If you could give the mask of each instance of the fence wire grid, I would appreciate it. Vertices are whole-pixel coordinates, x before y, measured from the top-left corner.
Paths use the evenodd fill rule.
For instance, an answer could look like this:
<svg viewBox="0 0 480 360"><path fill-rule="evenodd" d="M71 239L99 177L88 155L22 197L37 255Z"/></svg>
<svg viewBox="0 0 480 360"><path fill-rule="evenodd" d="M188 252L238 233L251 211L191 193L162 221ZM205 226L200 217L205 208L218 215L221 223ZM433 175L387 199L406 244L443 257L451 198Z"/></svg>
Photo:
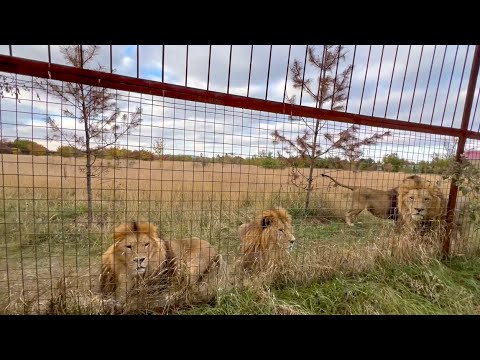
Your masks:
<svg viewBox="0 0 480 360"><path fill-rule="evenodd" d="M280 243L264 251L286 254L289 264L274 268L270 260L266 274L298 277L364 268L380 253L403 257L409 251L421 257L425 251L463 255L477 253L479 244L475 215L458 219L465 207L477 205L477 194L451 182L455 165L468 163L472 172L477 170L480 159L480 117L477 112L479 95L478 72L480 54L477 46L449 45L394 45L344 46L304 45L240 46L108 45L102 46L0 45L1 96L0 103L0 307L4 313L43 313L68 312L64 306L70 296L78 308L93 313L120 307L119 283L113 295L107 296L101 292L102 255L114 242L114 228L134 221L154 224L162 241L195 237L208 241L220 256L222 265L209 291L214 294L247 284L259 277L245 270L241 225L254 221L264 210L284 208L291 218L292 237L285 226L266 217L258 223L262 231L277 225L275 235L258 235L257 253L262 251L261 243L270 236ZM385 191L396 188L407 176L418 175L443 193L446 227L454 233L436 234L436 241L416 239L414 245L398 229L398 220L375 215L376 197L348 219L347 212L356 206L351 186ZM136 311L162 307L172 298L162 299L162 305L137 304ZM185 260L193 274L196 253L188 252ZM164 245L176 256L177 245ZM138 276L128 280L139 287ZM197 288L208 281L201 277ZM347 187L336 186L332 178Z"/></svg>

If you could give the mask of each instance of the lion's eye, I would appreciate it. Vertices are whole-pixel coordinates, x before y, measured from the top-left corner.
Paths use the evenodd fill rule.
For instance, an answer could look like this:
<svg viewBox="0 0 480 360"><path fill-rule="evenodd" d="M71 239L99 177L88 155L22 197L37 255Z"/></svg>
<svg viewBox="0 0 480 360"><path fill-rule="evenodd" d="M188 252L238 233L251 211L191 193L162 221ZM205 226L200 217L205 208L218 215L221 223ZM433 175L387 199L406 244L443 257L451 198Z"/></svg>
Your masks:
<svg viewBox="0 0 480 360"><path fill-rule="evenodd" d="M410 201L411 200L414 200L414 197L413 196L409 196Z"/></svg>
<svg viewBox="0 0 480 360"><path fill-rule="evenodd" d="M280 232L284 233L284 229L279 229Z"/></svg>
<svg viewBox="0 0 480 360"><path fill-rule="evenodd" d="M430 201L430 198L425 198L424 200L426 201Z"/></svg>
<svg viewBox="0 0 480 360"><path fill-rule="evenodd" d="M126 245L126 248L131 249L132 249L132 246L130 245Z"/></svg>
<svg viewBox="0 0 480 360"><path fill-rule="evenodd" d="M149 245L149 243L147 243L146 242L145 247L148 247Z"/></svg>

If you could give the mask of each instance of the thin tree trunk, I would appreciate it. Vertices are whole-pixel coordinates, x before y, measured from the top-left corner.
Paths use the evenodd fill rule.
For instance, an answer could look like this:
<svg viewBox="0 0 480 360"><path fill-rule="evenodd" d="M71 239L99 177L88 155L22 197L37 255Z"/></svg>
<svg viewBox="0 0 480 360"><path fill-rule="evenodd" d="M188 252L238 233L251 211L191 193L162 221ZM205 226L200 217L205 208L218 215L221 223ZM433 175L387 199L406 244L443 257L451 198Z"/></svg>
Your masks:
<svg viewBox="0 0 480 360"><path fill-rule="evenodd" d="M90 138L88 117L87 112L87 108L84 100L82 100L83 119L84 123L85 135L85 143L87 159L86 160L86 172L87 194L87 207L88 211L87 215L88 228L90 231L92 226L93 220L93 205L92 182L92 166L91 157L92 155L90 145ZM80 88L82 96L82 99L85 99L83 86L80 83Z"/></svg>
<svg viewBox="0 0 480 360"><path fill-rule="evenodd" d="M307 190L305 205L305 213L308 211L310 202L310 198L312 190L313 184L313 173L314 163L315 162L311 161L310 166L309 176L307 180L308 183Z"/></svg>
<svg viewBox="0 0 480 360"><path fill-rule="evenodd" d="M87 158L86 163L86 175L87 191L87 195L88 217L88 229L91 229L93 221L93 206L92 185L91 158L91 154L88 137L87 136L86 145Z"/></svg>
<svg viewBox="0 0 480 360"><path fill-rule="evenodd" d="M310 199L313 186L313 173L316 157L316 152L318 133L319 133L320 121L317 119L314 133L313 142L312 154L310 156L309 176L307 180L308 185L307 186L307 191L305 203L305 214L306 214L309 208L310 203Z"/></svg>

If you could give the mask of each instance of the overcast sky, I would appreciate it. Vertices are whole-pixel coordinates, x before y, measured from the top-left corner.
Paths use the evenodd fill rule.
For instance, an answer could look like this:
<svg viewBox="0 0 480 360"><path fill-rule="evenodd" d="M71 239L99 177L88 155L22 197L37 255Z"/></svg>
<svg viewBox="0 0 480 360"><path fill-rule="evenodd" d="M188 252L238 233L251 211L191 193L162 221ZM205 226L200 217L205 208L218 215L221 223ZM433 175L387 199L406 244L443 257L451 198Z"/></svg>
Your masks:
<svg viewBox="0 0 480 360"><path fill-rule="evenodd" d="M339 65L339 70L354 62L347 112L406 120L413 122L459 127L460 125L474 47L451 45L423 46L369 45L363 46L346 46L347 60ZM148 150L156 140L164 139L166 153L185 153L211 156L229 153L246 157L264 150L275 152L282 151L282 146L273 144L270 133L276 129L293 138L302 132L305 126L301 121L292 121L282 115L190 102L123 92L118 92L119 105L122 110L132 110L137 106L142 106L142 126L129 136L122 139L121 144L133 148L143 147ZM283 101L287 66L287 61L299 60L304 63L306 45L293 45L288 59L289 46L254 45L253 49L250 82L248 86L252 45L234 45L232 48L229 93L258 98L265 99L268 78L267 100ZM76 129L76 122L61 115L62 104L52 98L48 98L48 110L44 95L39 102L30 92L22 92L20 105L7 97L1 101L1 136L33 139L54 149L60 144L45 141L47 129L45 125L47 114L62 123L63 128ZM394 152L411 161L430 160L433 153L443 152L445 147L453 139L410 132L392 131L393 135L377 145L365 149L364 156L379 160L386 154ZM207 89L209 46L192 45L188 47L188 63L187 86L203 89ZM211 50L209 90L227 92L230 46L212 45ZM187 46L166 45L165 50L164 81L172 84L185 85ZM140 45L139 50L139 77L158 81L162 81L162 45ZM137 46L114 45L112 63L116 73L129 76L137 76ZM48 62L47 45L24 46L13 45L13 55ZM471 130L479 131L480 117L477 110L479 84L477 84L471 118ZM110 71L110 46L102 46L97 62ZM337 133L349 125L328 121L323 132ZM51 45L52 62L66 65L57 46ZM292 87L289 77L286 89L288 95L297 95L297 104L301 93ZM362 127L360 132L363 137L384 129ZM305 78L317 77L312 66L307 66ZM315 106L310 98L303 94L302 105ZM0 45L0 54L9 54L8 46ZM318 55L322 53L323 46L317 44ZM469 142L466 147L476 147L475 142ZM270 50L271 51L270 72L268 72Z"/></svg>

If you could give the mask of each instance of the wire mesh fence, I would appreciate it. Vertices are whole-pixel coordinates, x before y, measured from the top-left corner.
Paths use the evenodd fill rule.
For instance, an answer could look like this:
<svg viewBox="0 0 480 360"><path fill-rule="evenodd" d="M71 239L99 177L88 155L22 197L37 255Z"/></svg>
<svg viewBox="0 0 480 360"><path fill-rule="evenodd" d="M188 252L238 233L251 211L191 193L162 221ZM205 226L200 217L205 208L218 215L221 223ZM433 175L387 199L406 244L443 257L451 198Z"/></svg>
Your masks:
<svg viewBox="0 0 480 360"><path fill-rule="evenodd" d="M447 238L453 254L474 254L479 246L476 230L477 179L480 118L477 113L479 90L476 80L474 46L349 46L342 48L317 46L315 51L306 46L144 46L122 47L113 45L98 48L74 46L62 52L56 46L30 47L0 45L0 70L4 71L0 109L0 217L0 296L3 312L12 313L117 311L123 290L138 290L144 300L152 284L138 280L151 269L155 278L153 289L163 291L166 282L178 298L192 300L181 279L200 289L207 281L204 275L215 267L210 293L248 286L262 274L297 280L343 271L361 271L385 256L400 259L440 252ZM455 233L437 232L433 237L417 233L410 238L405 229L444 220L449 199L457 209L453 220ZM165 308L174 295L162 296L154 294L155 305L136 302L138 310ZM106 273L113 278L113 296L104 297ZM102 69L86 73L88 59L97 57ZM422 182L411 189L397 189L408 178ZM460 193L452 199L451 178L458 177ZM119 261L104 256L118 240L124 247L111 255ZM247 262L260 263L263 258L268 266L256 273ZM142 234L157 239L153 250ZM458 154L466 156L459 176ZM141 227L142 221L157 226L155 231ZM193 237L203 239L212 245L185 240ZM68 301L74 301L75 309L65 307ZM15 58L19 56L42 61L46 63ZM64 61L70 68L53 66ZM135 287L121 287L130 281ZM119 75L111 75L119 65Z"/></svg>

